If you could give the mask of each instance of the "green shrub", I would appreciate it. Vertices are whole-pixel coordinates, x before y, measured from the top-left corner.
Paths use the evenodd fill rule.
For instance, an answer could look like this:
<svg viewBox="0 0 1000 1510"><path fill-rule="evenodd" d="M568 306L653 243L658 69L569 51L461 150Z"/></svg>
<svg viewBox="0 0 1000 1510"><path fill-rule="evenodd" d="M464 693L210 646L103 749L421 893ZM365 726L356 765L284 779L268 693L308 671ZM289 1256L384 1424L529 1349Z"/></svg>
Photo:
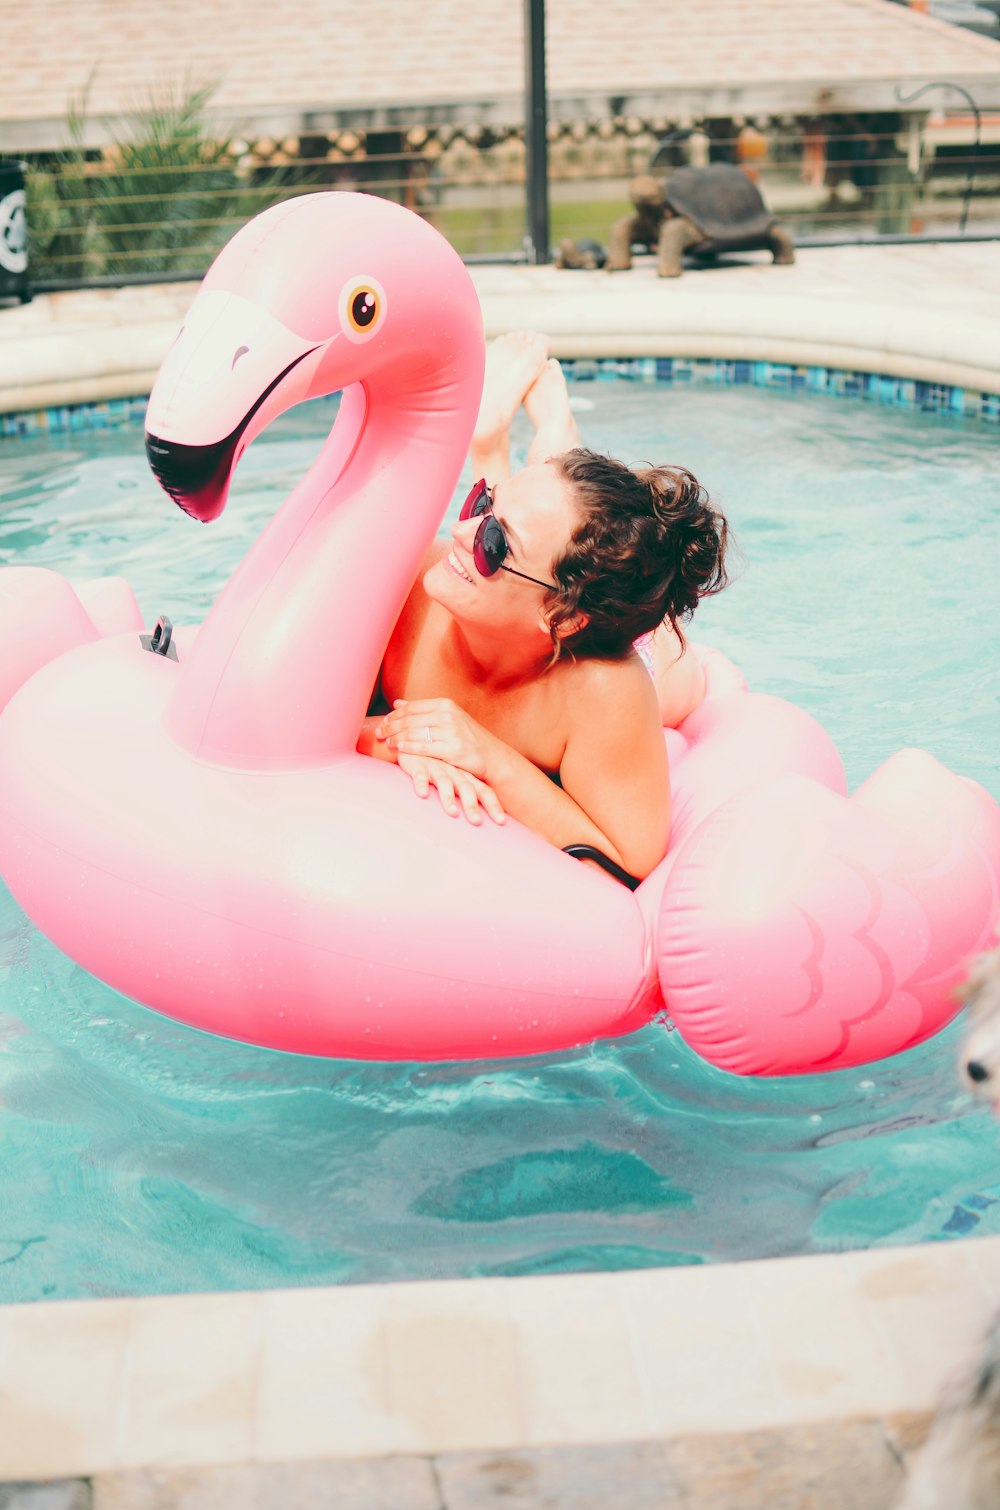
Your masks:
<svg viewBox="0 0 1000 1510"><path fill-rule="evenodd" d="M251 215L309 183L309 177L294 169L268 170L266 184L259 188L248 182L236 159L232 135L212 127L204 114L215 86L156 94L111 132L111 143L101 151L85 148L89 84L81 102L70 107L67 123L70 146L50 159L29 163L27 206L32 279L37 282L152 273L201 273L228 238Z"/></svg>

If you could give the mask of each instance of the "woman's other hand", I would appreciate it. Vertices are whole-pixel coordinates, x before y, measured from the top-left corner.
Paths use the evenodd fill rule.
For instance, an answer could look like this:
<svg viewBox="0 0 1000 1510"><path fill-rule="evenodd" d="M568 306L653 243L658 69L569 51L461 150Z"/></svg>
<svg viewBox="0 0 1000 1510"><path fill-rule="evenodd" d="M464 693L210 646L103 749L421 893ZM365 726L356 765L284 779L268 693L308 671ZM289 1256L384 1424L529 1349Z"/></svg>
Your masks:
<svg viewBox="0 0 1000 1510"><path fill-rule="evenodd" d="M505 821L505 813L497 795L489 785L466 770L456 767L441 759L408 753L397 748L397 761L400 768L410 776L417 795L426 799L432 787L436 789L443 808L450 816L458 816L460 810L471 824L480 825L483 811L496 823L502 825Z"/></svg>
<svg viewBox="0 0 1000 1510"><path fill-rule="evenodd" d="M376 739L384 740L398 755L420 755L442 761L484 781L489 781L489 761L499 741L449 698L434 698L409 701L398 699L375 732Z"/></svg>

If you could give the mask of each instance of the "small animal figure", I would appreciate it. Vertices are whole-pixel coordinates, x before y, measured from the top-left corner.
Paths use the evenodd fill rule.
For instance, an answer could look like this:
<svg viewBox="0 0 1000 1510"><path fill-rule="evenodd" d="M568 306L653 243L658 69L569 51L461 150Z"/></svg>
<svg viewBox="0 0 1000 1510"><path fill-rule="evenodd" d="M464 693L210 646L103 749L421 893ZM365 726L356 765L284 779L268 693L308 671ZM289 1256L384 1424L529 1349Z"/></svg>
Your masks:
<svg viewBox="0 0 1000 1510"><path fill-rule="evenodd" d="M1000 1503L1000 1317L993 1322L980 1355L963 1377L955 1381L939 1408L924 1446L914 1462L905 1492L896 1510L996 1510ZM1000 1116L1000 947L975 959L960 993L972 1009L960 1056L960 1071L968 1089L977 1097L987 1099Z"/></svg>
<svg viewBox="0 0 1000 1510"><path fill-rule="evenodd" d="M663 182L649 174L634 179L629 189L635 212L617 221L611 229L607 267L610 272L631 268L631 249L636 244L656 251L659 277L679 277L684 253L711 260L723 252L764 248L771 250L775 264L788 265L795 262L794 244L788 232L779 226L765 204L759 190L744 171L732 165L721 163L677 169Z"/></svg>

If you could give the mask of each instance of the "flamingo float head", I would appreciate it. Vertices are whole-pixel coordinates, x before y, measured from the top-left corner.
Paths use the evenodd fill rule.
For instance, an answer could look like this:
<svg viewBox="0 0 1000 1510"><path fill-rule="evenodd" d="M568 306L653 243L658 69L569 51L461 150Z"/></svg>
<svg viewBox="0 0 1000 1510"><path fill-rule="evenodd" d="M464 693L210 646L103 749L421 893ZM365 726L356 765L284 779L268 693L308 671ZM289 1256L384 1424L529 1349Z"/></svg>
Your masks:
<svg viewBox="0 0 1000 1510"><path fill-rule="evenodd" d="M394 406L431 403L458 382L469 388L469 343L482 345L482 316L468 273L450 245L423 220L391 203L361 194L319 193L290 200L257 216L235 235L215 260L158 375L146 416L146 450L153 472L167 493L191 516L206 522L223 512L235 463L249 444L277 415L298 402L362 383L371 396L382 384L391 388Z"/></svg>
<svg viewBox="0 0 1000 1510"><path fill-rule="evenodd" d="M366 195L328 192L300 197L264 212L239 231L213 264L160 371L147 410L147 452L160 483L182 508L203 522L221 514L241 451L281 412L302 400L345 389L334 430L307 474L263 531L216 602L183 664L166 720L173 739L194 753L241 765L312 762L352 749L390 629L457 483L478 409L485 355L482 316L474 286L458 255L433 227L398 205ZM339 667L337 676L318 698L314 668L318 656Z"/></svg>

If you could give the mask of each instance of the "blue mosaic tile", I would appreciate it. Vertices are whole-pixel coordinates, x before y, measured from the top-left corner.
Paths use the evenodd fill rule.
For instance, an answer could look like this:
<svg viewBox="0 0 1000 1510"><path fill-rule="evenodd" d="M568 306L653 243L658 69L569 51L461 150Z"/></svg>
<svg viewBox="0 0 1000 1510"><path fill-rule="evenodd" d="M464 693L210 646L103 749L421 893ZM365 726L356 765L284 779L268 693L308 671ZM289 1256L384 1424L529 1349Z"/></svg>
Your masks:
<svg viewBox="0 0 1000 1510"><path fill-rule="evenodd" d="M985 394L952 386L884 375L820 367L735 359L664 357L636 357L632 358L570 359L562 363L568 375L579 382L621 379L639 383L737 385L820 393L834 397L862 398L867 401L933 413L969 415L1000 426L1000 394ZM75 406L59 406L34 412L0 415L0 437L15 437L116 427L143 421L148 401L143 395Z"/></svg>

